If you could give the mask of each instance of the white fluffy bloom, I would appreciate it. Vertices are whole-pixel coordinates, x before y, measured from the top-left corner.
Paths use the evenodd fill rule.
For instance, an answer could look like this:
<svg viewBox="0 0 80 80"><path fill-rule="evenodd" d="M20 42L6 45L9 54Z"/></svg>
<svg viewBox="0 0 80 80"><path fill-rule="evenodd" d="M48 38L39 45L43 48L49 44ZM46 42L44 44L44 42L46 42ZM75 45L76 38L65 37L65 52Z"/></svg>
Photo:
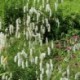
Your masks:
<svg viewBox="0 0 80 80"><path fill-rule="evenodd" d="M40 68L40 72L42 69L42 62L39 63Z"/></svg>
<svg viewBox="0 0 80 80"><path fill-rule="evenodd" d="M5 80L6 77L4 73L2 76L2 80Z"/></svg>
<svg viewBox="0 0 80 80"><path fill-rule="evenodd" d="M75 52L75 51L80 49L80 43L75 44L72 48L73 52Z"/></svg>
<svg viewBox="0 0 80 80"><path fill-rule="evenodd" d="M51 30L51 28L50 24L47 24L48 32L52 31Z"/></svg>
<svg viewBox="0 0 80 80"><path fill-rule="evenodd" d="M22 59L18 59L18 66L19 68L22 64Z"/></svg>
<svg viewBox="0 0 80 80"><path fill-rule="evenodd" d="M11 78L12 78L12 74L11 71L9 75L10 77Z"/></svg>
<svg viewBox="0 0 80 80"><path fill-rule="evenodd" d="M40 17L40 13L38 11L37 13L37 22L38 22Z"/></svg>
<svg viewBox="0 0 80 80"><path fill-rule="evenodd" d="M40 12L42 10L43 6L41 4L39 7Z"/></svg>
<svg viewBox="0 0 80 80"><path fill-rule="evenodd" d="M49 71L50 67L49 63L46 63L46 67Z"/></svg>
<svg viewBox="0 0 80 80"><path fill-rule="evenodd" d="M75 80L79 80L80 78L80 72L77 72L75 75Z"/></svg>
<svg viewBox="0 0 80 80"><path fill-rule="evenodd" d="M42 24L41 26L41 33L44 34L45 32L45 28Z"/></svg>
<svg viewBox="0 0 80 80"><path fill-rule="evenodd" d="M38 71L36 69L36 75L38 75Z"/></svg>
<svg viewBox="0 0 80 80"><path fill-rule="evenodd" d="M18 31L20 25L19 24L21 23L21 19L19 18L17 19L16 20L16 25Z"/></svg>
<svg viewBox="0 0 80 80"><path fill-rule="evenodd" d="M48 38L46 36L46 45L48 45Z"/></svg>
<svg viewBox="0 0 80 80"><path fill-rule="evenodd" d="M47 80L49 80L51 75L51 72L49 63L46 63L46 72Z"/></svg>
<svg viewBox="0 0 80 80"><path fill-rule="evenodd" d="M46 6L46 10L45 8L46 12L50 12L49 13L50 18L52 15L52 11L50 7L50 4L47 3Z"/></svg>
<svg viewBox="0 0 80 80"><path fill-rule="evenodd" d="M65 78L60 78L60 80L70 80L68 78L64 77Z"/></svg>
<svg viewBox="0 0 80 80"><path fill-rule="evenodd" d="M34 61L33 55L33 51L34 50L30 49L30 62L33 63Z"/></svg>
<svg viewBox="0 0 80 80"><path fill-rule="evenodd" d="M42 22L43 25L45 23L45 19L43 17Z"/></svg>
<svg viewBox="0 0 80 80"><path fill-rule="evenodd" d="M51 72L53 70L53 66L52 59L50 59L50 64Z"/></svg>
<svg viewBox="0 0 80 80"><path fill-rule="evenodd" d="M17 54L14 58L14 62L17 62L18 59Z"/></svg>
<svg viewBox="0 0 80 80"><path fill-rule="evenodd" d="M43 80L43 74L41 72L40 76L40 80Z"/></svg>
<svg viewBox="0 0 80 80"><path fill-rule="evenodd" d="M23 11L25 14L26 10L26 6L23 7Z"/></svg>
<svg viewBox="0 0 80 80"><path fill-rule="evenodd" d="M16 38L20 38L20 33L19 32L21 20L19 17L16 21L16 35L15 33Z"/></svg>
<svg viewBox="0 0 80 80"><path fill-rule="evenodd" d="M49 46L47 49L48 53L49 56L51 54L51 50Z"/></svg>
<svg viewBox="0 0 80 80"><path fill-rule="evenodd" d="M42 74L44 74L44 68L42 68L41 71Z"/></svg>
<svg viewBox="0 0 80 80"><path fill-rule="evenodd" d="M20 67L21 65L23 69L24 68L24 64L23 66L24 62L24 59L28 58L27 57L27 53L25 53L24 48L22 51L17 53L17 54L14 58L15 63L17 60L18 62L18 66ZM22 56L23 56L23 57L22 58Z"/></svg>
<svg viewBox="0 0 80 80"><path fill-rule="evenodd" d="M21 54L25 57L23 58L27 58L27 54L24 50L24 48L21 52Z"/></svg>
<svg viewBox="0 0 80 80"><path fill-rule="evenodd" d="M11 35L14 31L14 27L11 23L9 26L9 31Z"/></svg>
<svg viewBox="0 0 80 80"><path fill-rule="evenodd" d="M46 53L41 53L40 56L40 61L44 61L42 60L46 57Z"/></svg>
<svg viewBox="0 0 80 80"><path fill-rule="evenodd" d="M25 66L24 61L22 61L22 67L24 70Z"/></svg>
<svg viewBox="0 0 80 80"><path fill-rule="evenodd" d="M33 13L37 13L37 10L33 7L31 7L30 11L29 9L29 14L32 15Z"/></svg>
<svg viewBox="0 0 80 80"><path fill-rule="evenodd" d="M26 59L26 67L28 67L28 61Z"/></svg>
<svg viewBox="0 0 80 80"><path fill-rule="evenodd" d="M26 25L29 26L31 19L31 18L28 14L27 17Z"/></svg>
<svg viewBox="0 0 80 80"><path fill-rule="evenodd" d="M36 23L32 22L30 27L31 27L32 30L35 29L35 24Z"/></svg>
<svg viewBox="0 0 80 80"><path fill-rule="evenodd" d="M37 33L38 38L40 41L41 37L41 34L39 33Z"/></svg>
<svg viewBox="0 0 80 80"><path fill-rule="evenodd" d="M6 43L6 35L3 34L5 33L0 32L0 50L1 50L5 47Z"/></svg>
<svg viewBox="0 0 80 80"><path fill-rule="evenodd" d="M35 29L36 34L38 30L38 26L36 24Z"/></svg>
<svg viewBox="0 0 80 80"><path fill-rule="evenodd" d="M70 68L68 64L67 68L66 73L67 71L67 76L69 79L70 73Z"/></svg>
<svg viewBox="0 0 80 80"><path fill-rule="evenodd" d="M48 23L49 24L48 18L45 19L46 25L46 27Z"/></svg>
<svg viewBox="0 0 80 80"><path fill-rule="evenodd" d="M20 36L20 32L19 32L16 37L16 38L20 38L21 34Z"/></svg>
<svg viewBox="0 0 80 80"><path fill-rule="evenodd" d="M35 60L35 64L39 63L38 62L38 57L36 55Z"/></svg>
<svg viewBox="0 0 80 80"><path fill-rule="evenodd" d="M45 8L46 12L50 12L51 11L50 4L46 4L46 10Z"/></svg>
<svg viewBox="0 0 80 80"><path fill-rule="evenodd" d="M23 11L25 14L27 10L28 12L28 5L29 7L28 3L24 6L23 7Z"/></svg>

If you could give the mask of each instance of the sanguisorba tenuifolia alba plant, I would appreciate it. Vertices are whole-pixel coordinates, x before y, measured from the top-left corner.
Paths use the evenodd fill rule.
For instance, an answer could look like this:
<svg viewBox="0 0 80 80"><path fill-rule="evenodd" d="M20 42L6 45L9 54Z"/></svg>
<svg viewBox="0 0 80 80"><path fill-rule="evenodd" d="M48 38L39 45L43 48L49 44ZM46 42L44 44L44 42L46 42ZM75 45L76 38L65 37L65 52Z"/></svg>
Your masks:
<svg viewBox="0 0 80 80"><path fill-rule="evenodd" d="M79 50L80 44L80 43L76 44L77 40L76 38L74 41L75 44L72 43L72 39L70 39L64 43L63 42L63 46L59 41L53 41L60 38L63 31L60 30L63 28L62 25L61 20L63 20L61 16L60 16L58 12L59 8L59 4L63 4L64 1L62 0L56 0L52 5L54 6L51 6L51 0L32 0L34 1L26 0L28 1L21 0L21 2L19 1L20 2L11 0L8 6L7 3L8 1L6 0L5 10L4 17L4 23L5 21L4 28L4 33L2 32L0 32L0 70L1 68L0 75L0 79L3 80L68 80L72 79L71 72L70 74L71 70L70 65L67 63L71 62L69 60L75 56L72 55L73 51L75 54L76 49ZM80 74L79 72L75 74L74 75L75 80L78 79L79 79ZM1 22L2 23L0 20L0 30L3 30ZM65 56L60 54L64 54L65 52L67 56L63 57ZM58 62L60 61L59 65L56 65L57 61ZM19 4L16 4L17 2ZM78 65L77 62L76 65ZM14 2L15 4L13 4ZM50 41L51 39L51 43ZM70 47L69 45L70 43ZM66 64L68 65L65 65Z"/></svg>

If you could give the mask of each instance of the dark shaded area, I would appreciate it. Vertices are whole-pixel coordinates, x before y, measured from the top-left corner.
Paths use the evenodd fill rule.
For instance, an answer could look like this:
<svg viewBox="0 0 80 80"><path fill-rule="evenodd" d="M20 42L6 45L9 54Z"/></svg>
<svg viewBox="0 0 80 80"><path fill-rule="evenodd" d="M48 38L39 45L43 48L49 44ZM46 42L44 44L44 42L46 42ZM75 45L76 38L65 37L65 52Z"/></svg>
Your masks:
<svg viewBox="0 0 80 80"><path fill-rule="evenodd" d="M73 29L80 30L80 15L78 14L73 14L69 15L64 18L62 10L58 10L57 12L53 14L53 19L51 18L50 17L49 22L51 26L51 32L48 32L47 29L44 35L44 39L43 42L45 42L45 38L48 37L49 40L53 40L51 39L57 40L58 38L58 40L64 37L64 35L65 37L67 33L68 35L68 31L72 31ZM58 29L57 25L58 26L55 20L55 18L58 18L60 22L60 26ZM78 35L79 35L79 34L78 33Z"/></svg>

